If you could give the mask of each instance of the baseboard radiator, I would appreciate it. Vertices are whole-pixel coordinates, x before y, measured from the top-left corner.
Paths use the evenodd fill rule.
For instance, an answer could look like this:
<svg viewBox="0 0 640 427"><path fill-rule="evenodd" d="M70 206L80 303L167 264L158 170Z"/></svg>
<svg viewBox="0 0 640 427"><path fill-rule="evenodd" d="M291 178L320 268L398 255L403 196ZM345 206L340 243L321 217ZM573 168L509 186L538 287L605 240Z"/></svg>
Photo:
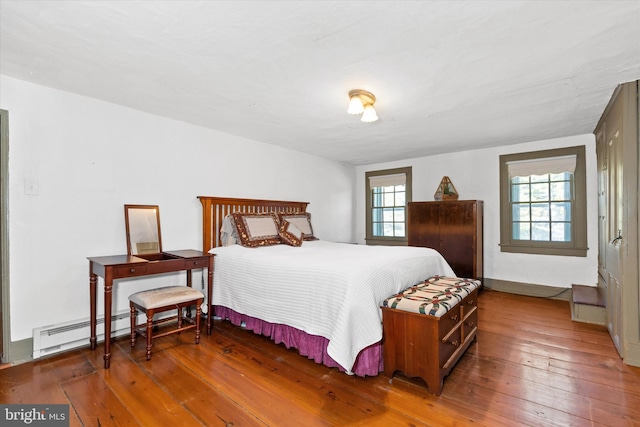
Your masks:
<svg viewBox="0 0 640 427"><path fill-rule="evenodd" d="M33 329L33 359L41 358L40 357L65 351L89 345L90 333L90 318L59 324L46 326ZM111 336L115 337L130 333L130 329L129 310L112 315L112 325ZM97 318L97 325L96 329L98 342L104 341L104 317ZM141 316L137 321L143 323L147 320Z"/></svg>

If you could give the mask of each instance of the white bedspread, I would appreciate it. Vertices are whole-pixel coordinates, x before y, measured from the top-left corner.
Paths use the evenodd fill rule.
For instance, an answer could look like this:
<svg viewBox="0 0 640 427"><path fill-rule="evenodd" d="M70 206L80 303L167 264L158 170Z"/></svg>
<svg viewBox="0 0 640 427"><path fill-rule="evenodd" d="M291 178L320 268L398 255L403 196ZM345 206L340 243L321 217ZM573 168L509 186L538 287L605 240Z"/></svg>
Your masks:
<svg viewBox="0 0 640 427"><path fill-rule="evenodd" d="M438 252L429 248L372 246L345 244L322 241L305 241L301 247L293 247L284 244L257 248L246 248L239 245L215 248L209 252L216 254L215 261L212 303L230 308L240 313L273 323L286 324L311 334L323 336L329 340L327 353L350 373L359 351L382 339L381 311L379 307L384 299L433 275L454 276L452 269Z"/></svg>

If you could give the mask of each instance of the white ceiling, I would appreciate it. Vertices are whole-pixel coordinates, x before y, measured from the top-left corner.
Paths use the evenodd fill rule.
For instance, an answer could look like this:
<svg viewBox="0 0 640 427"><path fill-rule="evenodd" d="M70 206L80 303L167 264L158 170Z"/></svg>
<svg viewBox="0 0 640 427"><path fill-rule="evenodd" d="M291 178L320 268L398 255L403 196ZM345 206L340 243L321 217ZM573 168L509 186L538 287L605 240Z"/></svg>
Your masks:
<svg viewBox="0 0 640 427"><path fill-rule="evenodd" d="M436 154L591 133L617 84L640 78L640 0L626 1L252 1L1 1L0 6L0 72L6 75L295 150L356 165L369 164ZM376 94L379 122L367 124L346 113L349 89L363 88Z"/></svg>

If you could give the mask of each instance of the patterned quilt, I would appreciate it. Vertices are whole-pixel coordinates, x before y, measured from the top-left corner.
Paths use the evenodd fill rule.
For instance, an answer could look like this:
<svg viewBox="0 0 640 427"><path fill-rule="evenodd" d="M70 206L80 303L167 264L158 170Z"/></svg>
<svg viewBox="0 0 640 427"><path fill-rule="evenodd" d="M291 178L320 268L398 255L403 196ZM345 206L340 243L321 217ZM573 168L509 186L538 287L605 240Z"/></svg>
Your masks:
<svg viewBox="0 0 640 427"><path fill-rule="evenodd" d="M439 317L443 315L482 284L479 280L452 277L444 277L435 275L426 280L403 291L387 299L383 302L383 306L396 309Z"/></svg>

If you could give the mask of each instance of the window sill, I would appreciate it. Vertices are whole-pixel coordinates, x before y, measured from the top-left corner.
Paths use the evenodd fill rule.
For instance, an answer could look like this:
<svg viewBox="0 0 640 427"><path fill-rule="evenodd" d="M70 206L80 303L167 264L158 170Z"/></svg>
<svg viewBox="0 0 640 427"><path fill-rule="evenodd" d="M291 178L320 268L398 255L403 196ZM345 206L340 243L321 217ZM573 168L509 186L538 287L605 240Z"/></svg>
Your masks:
<svg viewBox="0 0 640 427"><path fill-rule="evenodd" d="M375 245L398 246L407 246L409 241L405 238L390 238L386 239L378 238L365 238L366 245Z"/></svg>
<svg viewBox="0 0 640 427"><path fill-rule="evenodd" d="M588 248L565 248L522 246L516 246L512 245L500 244L500 252L546 255L567 256L586 257L587 255Z"/></svg>

